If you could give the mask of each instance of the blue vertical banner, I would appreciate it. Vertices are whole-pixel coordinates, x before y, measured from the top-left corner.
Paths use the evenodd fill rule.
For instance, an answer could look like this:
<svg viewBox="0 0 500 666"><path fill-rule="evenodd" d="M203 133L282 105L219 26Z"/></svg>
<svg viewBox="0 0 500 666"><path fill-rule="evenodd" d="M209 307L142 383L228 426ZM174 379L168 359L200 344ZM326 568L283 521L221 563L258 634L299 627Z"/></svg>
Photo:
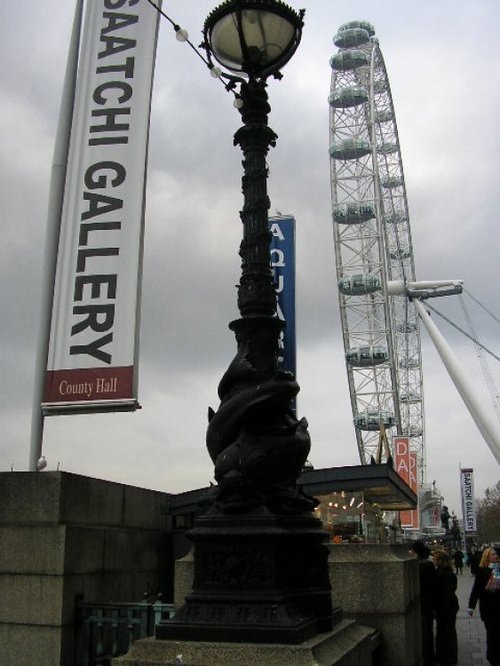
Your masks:
<svg viewBox="0 0 500 666"><path fill-rule="evenodd" d="M286 322L286 327L281 335L279 343L280 347L279 364L281 369L291 371L296 375L296 321L295 288L295 220L292 215L269 217L269 228L272 235L271 244L271 265L276 286L278 305L278 316Z"/></svg>

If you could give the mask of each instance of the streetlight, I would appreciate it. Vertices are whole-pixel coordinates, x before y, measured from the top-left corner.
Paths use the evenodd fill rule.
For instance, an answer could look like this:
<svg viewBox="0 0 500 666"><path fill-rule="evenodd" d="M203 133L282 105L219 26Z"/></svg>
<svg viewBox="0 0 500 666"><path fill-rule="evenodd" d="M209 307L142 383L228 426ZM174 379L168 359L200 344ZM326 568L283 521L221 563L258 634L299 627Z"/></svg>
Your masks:
<svg viewBox="0 0 500 666"><path fill-rule="evenodd" d="M279 75L279 71L292 57L300 42L305 10L297 12L279 0L228 0L212 11L204 23L204 47L210 60L212 54L224 67L234 72L238 72L251 78L263 80L270 75Z"/></svg>
<svg viewBox="0 0 500 666"><path fill-rule="evenodd" d="M244 125L234 134L234 144L240 146L243 156L242 188L244 204L240 214L243 225L243 238L240 249L242 271L238 289L238 306L241 318L229 324L237 339L238 353L219 384L220 407L216 413L211 412L206 444L215 466L215 477L218 483L217 507L224 511L246 511L255 506L264 506L273 511L292 513L315 507L310 500L296 494L295 482L306 461L310 446L306 419L297 421L289 405L300 389L292 374L277 369L279 338L285 324L277 317L276 294L271 267L267 185L268 172L266 158L269 148L274 147L277 137L268 124L269 106L265 80L270 76L281 78L280 68L288 62L300 42L304 12L296 12L284 3L273 0L228 0L213 11L205 21L203 47L206 51L209 64L214 70L213 57L233 74L219 74L228 80L228 88L239 88L236 100Z"/></svg>
<svg viewBox="0 0 500 666"><path fill-rule="evenodd" d="M267 77L281 78L280 69L292 56L300 43L304 11L297 12L279 0L227 0L211 12L204 23L204 47L211 72L227 82L226 89L236 91L236 105L244 122L233 137L243 154L242 188L244 203L240 215L244 227L240 251L242 272L238 288L239 319L229 323L237 342L237 353L218 385L220 405L217 411L210 410L206 444L214 464L217 487L215 503L206 514L198 518L189 538L195 543L194 587L173 620L162 623L156 629L156 638L266 643L297 643L331 629L333 614L339 620L341 611L333 612L322 523L311 514L318 502L298 491L297 480L311 448L306 419L297 419L290 405L300 389L292 373L278 369L279 337L285 323L277 317L276 293L271 267L266 155L278 138L268 124L269 105L266 87ZM232 73L226 73L214 64L214 59Z"/></svg>

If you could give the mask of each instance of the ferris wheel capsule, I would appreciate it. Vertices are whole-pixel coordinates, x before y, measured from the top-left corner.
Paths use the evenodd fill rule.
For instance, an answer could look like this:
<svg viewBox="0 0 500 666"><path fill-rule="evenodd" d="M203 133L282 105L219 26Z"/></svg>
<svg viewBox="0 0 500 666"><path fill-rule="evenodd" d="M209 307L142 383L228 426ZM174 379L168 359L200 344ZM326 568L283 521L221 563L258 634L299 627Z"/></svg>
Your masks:
<svg viewBox="0 0 500 666"><path fill-rule="evenodd" d="M336 142L334 142L330 148L330 156L335 159L344 160L350 160L359 158L371 154L371 146L368 140L353 137L355 138L349 138Z"/></svg>
<svg viewBox="0 0 500 666"><path fill-rule="evenodd" d="M369 56L363 51L359 49L349 49L351 50L341 51L330 59L330 65L332 70L345 71L354 70L369 65Z"/></svg>
<svg viewBox="0 0 500 666"><path fill-rule="evenodd" d="M364 86L347 86L333 92L328 99L330 106L337 108L347 108L366 103L368 100L368 92Z"/></svg>
<svg viewBox="0 0 500 666"><path fill-rule="evenodd" d="M392 428L395 424L395 419L393 414L387 411L379 410L381 411L368 411L357 414L354 418L354 422L356 429L360 431L379 432L382 424L387 429Z"/></svg>
<svg viewBox="0 0 500 666"><path fill-rule="evenodd" d="M381 290L381 281L379 277L371 274L359 274L357 275L347 276L341 277L338 281L338 287L340 292L346 295L363 295L375 292Z"/></svg>
<svg viewBox="0 0 500 666"><path fill-rule="evenodd" d="M366 31L372 38L375 34L375 29L373 25L369 22L364 20L353 20L348 22L341 25L338 30L338 33L348 30L353 29L362 29Z"/></svg>
<svg viewBox="0 0 500 666"><path fill-rule="evenodd" d="M345 354L347 363L354 367L369 367L381 364L387 361L389 356L387 349L381 346L360 346L349 349Z"/></svg>
<svg viewBox="0 0 500 666"><path fill-rule="evenodd" d="M365 202L349 202L336 205L333 206L332 215L334 221L340 224L360 224L376 217L375 205Z"/></svg>
<svg viewBox="0 0 500 666"><path fill-rule="evenodd" d="M341 29L333 39L335 46L342 48L348 48L357 47L370 41L370 35L366 29L359 27L355 27L342 30Z"/></svg>

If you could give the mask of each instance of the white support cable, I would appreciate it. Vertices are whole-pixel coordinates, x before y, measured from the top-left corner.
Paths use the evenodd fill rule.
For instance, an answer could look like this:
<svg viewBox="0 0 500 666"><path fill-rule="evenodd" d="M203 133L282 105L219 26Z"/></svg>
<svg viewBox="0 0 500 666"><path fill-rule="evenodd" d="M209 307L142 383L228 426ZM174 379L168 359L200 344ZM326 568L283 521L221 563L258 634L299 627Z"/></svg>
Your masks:
<svg viewBox="0 0 500 666"><path fill-rule="evenodd" d="M442 313L438 310L432 306L426 301L426 306L432 311L439 316L448 323L465 336L471 340L485 351L496 360L500 362L500 357L493 352L483 344L476 338L473 337L461 328L455 323Z"/></svg>
<svg viewBox="0 0 500 666"><path fill-rule="evenodd" d="M480 344L478 343L476 331L469 313L465 305L465 302L462 294L459 294L459 300L470 330L476 351L476 354L479 360L484 379L492 402L495 413L499 422L500 422L500 414L499 393L486 358L485 358Z"/></svg>
<svg viewBox="0 0 500 666"><path fill-rule="evenodd" d="M483 304L467 290L464 287L464 292L475 302L492 318L498 323L500 324L500 319L495 315Z"/></svg>
<svg viewBox="0 0 500 666"><path fill-rule="evenodd" d="M498 463L500 464L500 437L473 391L463 370L457 358L430 317L421 301L415 300L415 306L422 321L451 378L464 402L470 414Z"/></svg>

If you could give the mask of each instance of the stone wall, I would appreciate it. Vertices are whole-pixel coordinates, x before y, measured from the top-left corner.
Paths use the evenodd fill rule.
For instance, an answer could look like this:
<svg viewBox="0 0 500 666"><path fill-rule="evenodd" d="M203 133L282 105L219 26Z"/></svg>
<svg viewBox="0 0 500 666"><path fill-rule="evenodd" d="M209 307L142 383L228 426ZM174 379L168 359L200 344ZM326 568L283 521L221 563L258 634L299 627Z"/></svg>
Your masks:
<svg viewBox="0 0 500 666"><path fill-rule="evenodd" d="M88 602L139 602L149 586L164 591L164 601L173 599L172 537L168 512L170 495L62 472L0 472L0 665L8 666L74 666L75 605L78 598ZM357 544L330 547L329 566L334 606L342 606L346 618L379 630L382 636L379 663L385 666L418 666L421 661L419 599L417 562L409 557L406 546L371 545ZM175 604L179 606L191 586L193 561L190 554L177 563Z"/></svg>
<svg viewBox="0 0 500 666"><path fill-rule="evenodd" d="M420 597L417 561L408 554L408 546L398 545L357 545L336 545L330 547L329 565L333 604L342 607L344 616L375 628L381 632L382 640L379 657L380 663L386 666L421 666Z"/></svg>
<svg viewBox="0 0 500 666"><path fill-rule="evenodd" d="M7 666L73 666L75 607L78 599L90 602L141 602L147 588L156 588L164 593L165 600L172 595L171 538L168 521L169 494L137 488L62 472L0 472L0 665Z"/></svg>

